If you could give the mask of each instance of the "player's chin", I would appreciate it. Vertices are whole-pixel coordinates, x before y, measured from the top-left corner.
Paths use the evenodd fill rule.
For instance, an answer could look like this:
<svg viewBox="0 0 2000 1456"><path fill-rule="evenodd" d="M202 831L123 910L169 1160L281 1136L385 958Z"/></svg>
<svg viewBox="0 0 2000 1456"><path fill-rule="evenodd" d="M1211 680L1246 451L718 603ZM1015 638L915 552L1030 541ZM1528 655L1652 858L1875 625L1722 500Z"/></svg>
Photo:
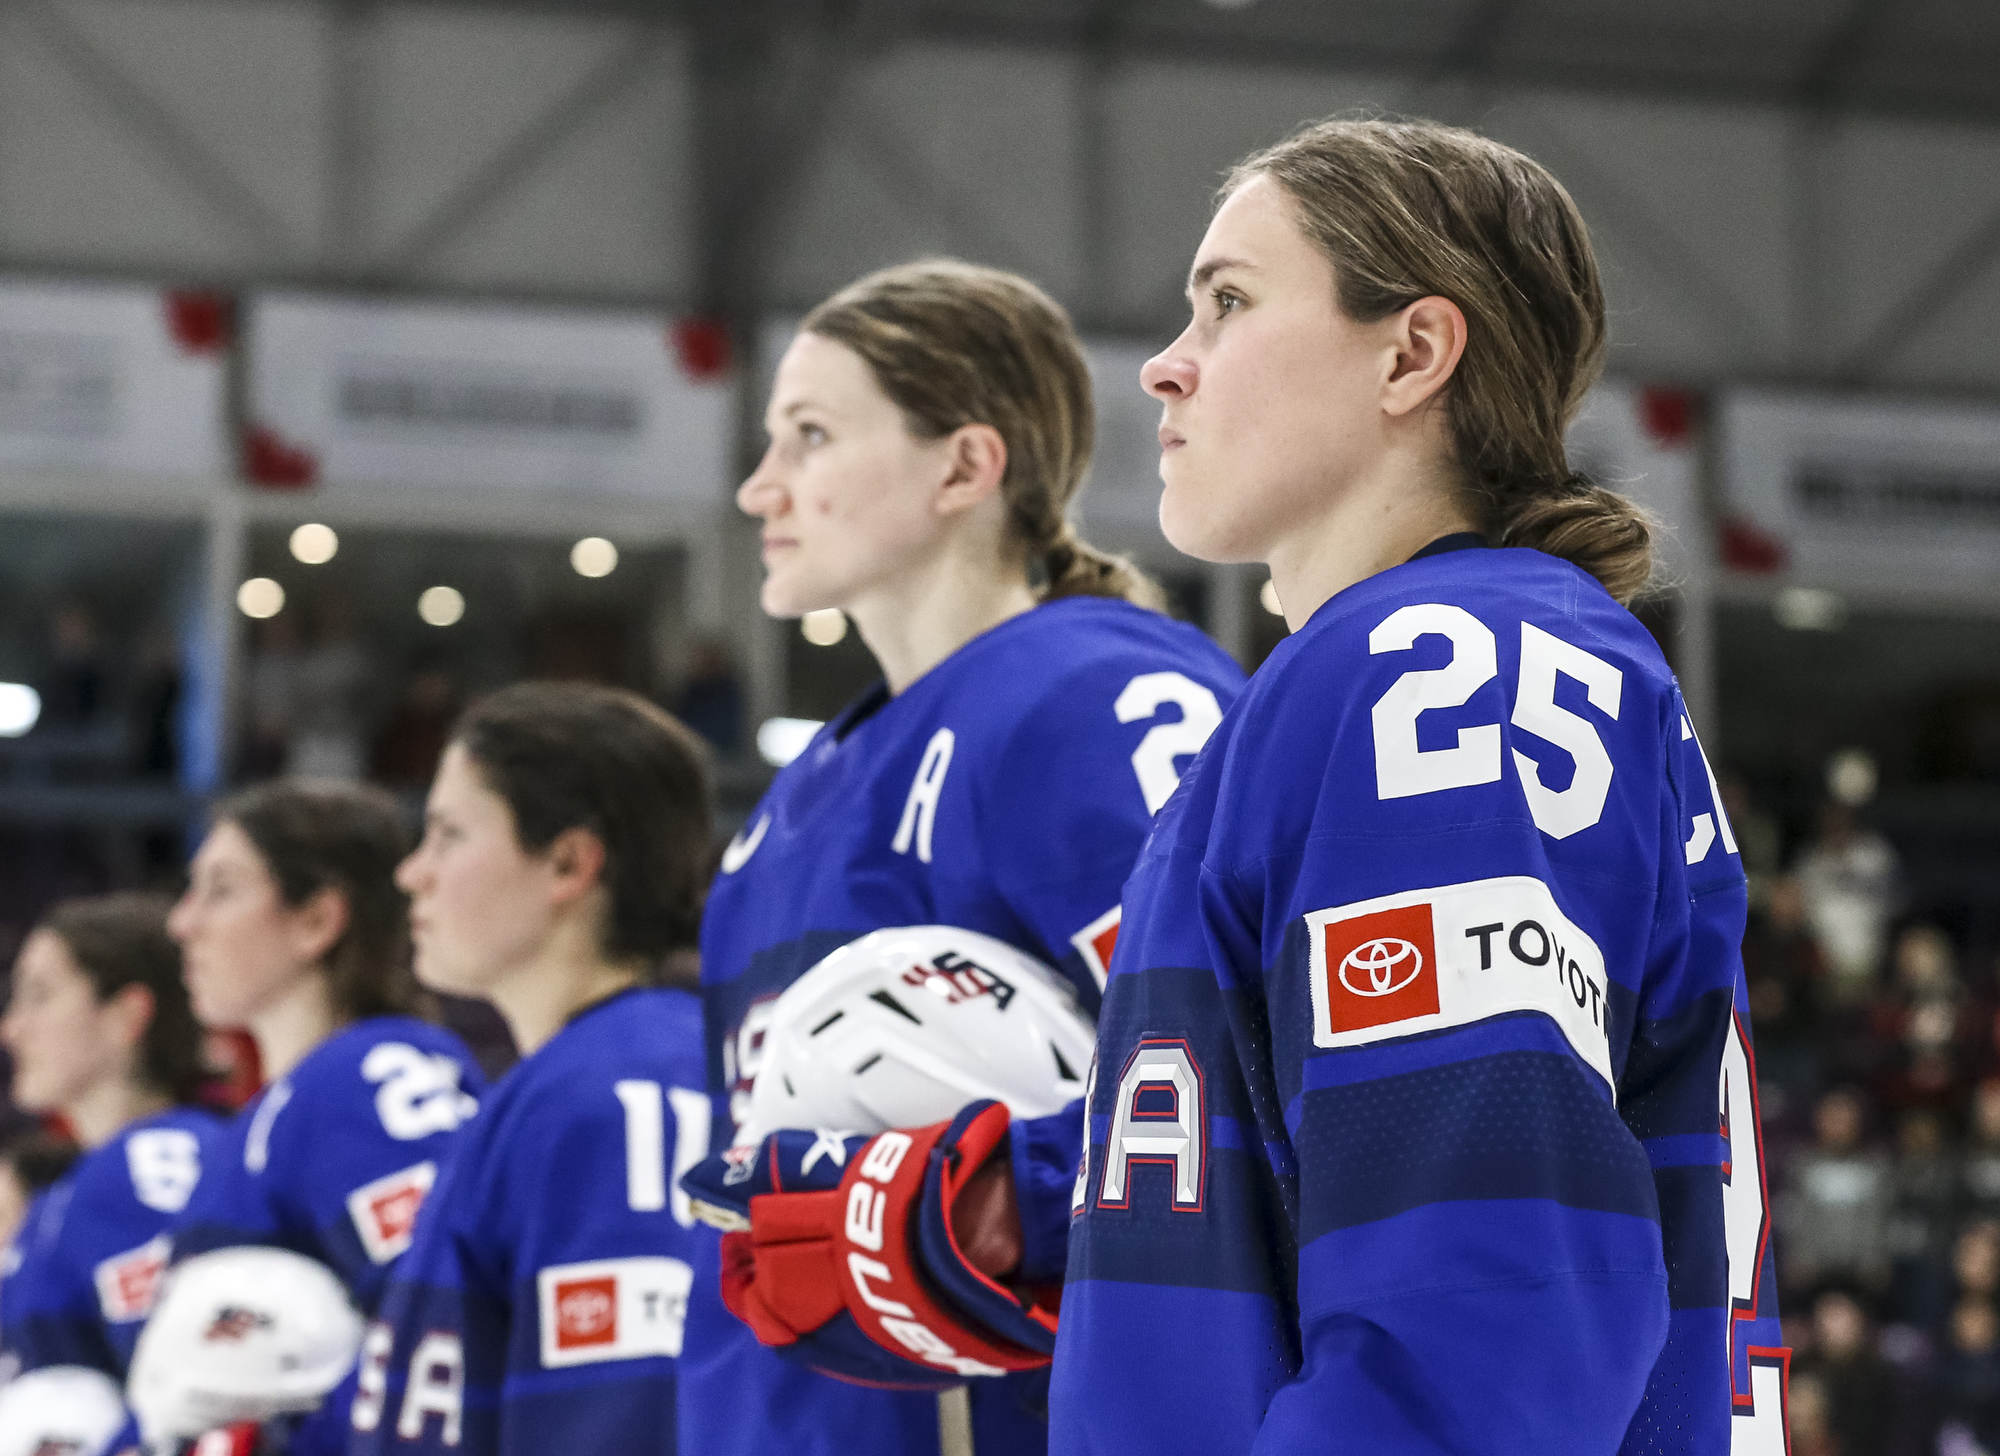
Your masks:
<svg viewBox="0 0 2000 1456"><path fill-rule="evenodd" d="M1256 559L1254 547L1237 539L1241 535L1225 512L1222 483L1204 480L1184 463L1168 458L1161 467L1166 486L1160 500L1158 518L1163 535L1177 551L1196 559L1219 563L1241 562Z"/></svg>

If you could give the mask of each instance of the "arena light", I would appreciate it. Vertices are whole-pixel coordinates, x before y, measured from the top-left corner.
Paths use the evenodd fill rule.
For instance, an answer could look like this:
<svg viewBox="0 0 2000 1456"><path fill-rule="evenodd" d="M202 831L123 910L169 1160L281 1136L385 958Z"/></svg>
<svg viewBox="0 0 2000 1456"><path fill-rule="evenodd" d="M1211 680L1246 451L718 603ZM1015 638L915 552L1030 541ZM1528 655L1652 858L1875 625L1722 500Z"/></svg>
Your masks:
<svg viewBox="0 0 2000 1456"><path fill-rule="evenodd" d="M823 725L822 721L787 717L774 717L761 724L756 731L756 745L760 756L773 767L784 768L802 753L814 735Z"/></svg>
<svg viewBox="0 0 2000 1456"><path fill-rule="evenodd" d="M332 560L339 550L339 539L333 528L321 523L307 523L296 527L289 539L289 549L295 559L306 565L322 565Z"/></svg>
<svg viewBox="0 0 2000 1456"><path fill-rule="evenodd" d="M578 540L572 548L569 559L573 569L580 576L593 579L606 577L616 569L619 561L619 554L615 544L605 538L592 536Z"/></svg>
<svg viewBox="0 0 2000 1456"><path fill-rule="evenodd" d="M826 647L836 645L847 636L848 625L845 616L839 609L829 608L806 613L801 620L801 632L806 641L816 646Z"/></svg>
<svg viewBox="0 0 2000 1456"><path fill-rule="evenodd" d="M466 598L456 589L446 585L436 585L425 590L418 599L418 614L427 625L441 628L455 625L464 616Z"/></svg>
<svg viewBox="0 0 2000 1456"><path fill-rule="evenodd" d="M1774 601L1774 615L1780 625L1792 630L1807 631L1834 631L1839 629L1845 619L1845 603L1838 593L1820 588L1797 586L1781 589Z"/></svg>
<svg viewBox="0 0 2000 1456"><path fill-rule="evenodd" d="M1276 616L1282 616L1283 612L1274 581L1267 579L1260 591L1259 596L1260 603L1267 612Z"/></svg>
<svg viewBox="0 0 2000 1456"><path fill-rule="evenodd" d="M246 616L256 620L264 620L275 616L282 611L286 600L286 594L281 584L269 577L254 577L242 582L235 597L238 608Z"/></svg>
<svg viewBox="0 0 2000 1456"><path fill-rule="evenodd" d="M0 738L18 738L32 730L38 721L41 709L41 699L37 690L26 684L0 681Z"/></svg>

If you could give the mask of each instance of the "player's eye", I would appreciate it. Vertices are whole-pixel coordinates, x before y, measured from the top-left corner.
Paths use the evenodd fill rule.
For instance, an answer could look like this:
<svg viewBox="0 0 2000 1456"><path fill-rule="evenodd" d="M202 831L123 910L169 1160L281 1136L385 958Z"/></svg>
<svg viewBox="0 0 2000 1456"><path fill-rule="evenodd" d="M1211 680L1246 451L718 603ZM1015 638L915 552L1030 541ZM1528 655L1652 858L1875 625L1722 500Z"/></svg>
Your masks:
<svg viewBox="0 0 2000 1456"><path fill-rule="evenodd" d="M1240 295L1227 288L1216 288L1211 290L1210 296L1218 316L1224 316L1234 312L1241 307L1244 301Z"/></svg>
<svg viewBox="0 0 2000 1456"><path fill-rule="evenodd" d="M827 432L822 426L812 423L801 423L798 432L800 441L808 447L815 447L826 442L828 438Z"/></svg>

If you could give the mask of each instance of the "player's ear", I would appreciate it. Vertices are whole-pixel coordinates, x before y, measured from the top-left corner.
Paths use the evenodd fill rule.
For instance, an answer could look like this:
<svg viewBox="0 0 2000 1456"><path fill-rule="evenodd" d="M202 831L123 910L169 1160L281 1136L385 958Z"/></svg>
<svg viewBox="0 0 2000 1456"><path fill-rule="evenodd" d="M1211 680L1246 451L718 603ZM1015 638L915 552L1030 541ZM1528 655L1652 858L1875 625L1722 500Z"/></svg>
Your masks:
<svg viewBox="0 0 2000 1456"><path fill-rule="evenodd" d="M301 960L311 963L321 962L340 941L349 924L350 912L346 893L333 886L326 886L316 892L292 912L292 936L294 952Z"/></svg>
<svg viewBox="0 0 2000 1456"><path fill-rule="evenodd" d="M946 473L938 488L937 507L940 514L955 515L971 508L998 492L1006 472L1008 456L1007 445L1000 432L991 425L976 423L962 426L944 440Z"/></svg>
<svg viewBox="0 0 2000 1456"><path fill-rule="evenodd" d="M555 836L543 855L554 876L554 899L557 904L566 904L587 894L601 883L609 855L601 838L591 830L575 825Z"/></svg>
<svg viewBox="0 0 2000 1456"><path fill-rule="evenodd" d="M143 984L132 983L121 987L105 1000L102 1008L110 1018L116 1040L135 1049L141 1045L155 1013L157 1003L153 991Z"/></svg>
<svg viewBox="0 0 2000 1456"><path fill-rule="evenodd" d="M1467 326L1462 310L1449 299L1433 295L1418 300L1383 321L1388 325L1391 356L1383 386L1382 403L1385 412L1395 416L1409 415L1438 395L1453 374L1465 349Z"/></svg>

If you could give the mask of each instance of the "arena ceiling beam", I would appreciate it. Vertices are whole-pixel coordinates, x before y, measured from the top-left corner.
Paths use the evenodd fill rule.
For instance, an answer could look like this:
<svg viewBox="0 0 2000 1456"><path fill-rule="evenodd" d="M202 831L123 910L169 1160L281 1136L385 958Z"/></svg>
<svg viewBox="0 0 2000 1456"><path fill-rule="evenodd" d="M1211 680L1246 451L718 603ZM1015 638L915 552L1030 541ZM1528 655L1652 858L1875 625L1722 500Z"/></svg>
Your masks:
<svg viewBox="0 0 2000 1456"><path fill-rule="evenodd" d="M32 33L71 80L103 104L135 143L147 151L256 251L276 260L301 258L303 245L286 222L167 106L102 50L53 0L18 0L11 8L11 21Z"/></svg>

